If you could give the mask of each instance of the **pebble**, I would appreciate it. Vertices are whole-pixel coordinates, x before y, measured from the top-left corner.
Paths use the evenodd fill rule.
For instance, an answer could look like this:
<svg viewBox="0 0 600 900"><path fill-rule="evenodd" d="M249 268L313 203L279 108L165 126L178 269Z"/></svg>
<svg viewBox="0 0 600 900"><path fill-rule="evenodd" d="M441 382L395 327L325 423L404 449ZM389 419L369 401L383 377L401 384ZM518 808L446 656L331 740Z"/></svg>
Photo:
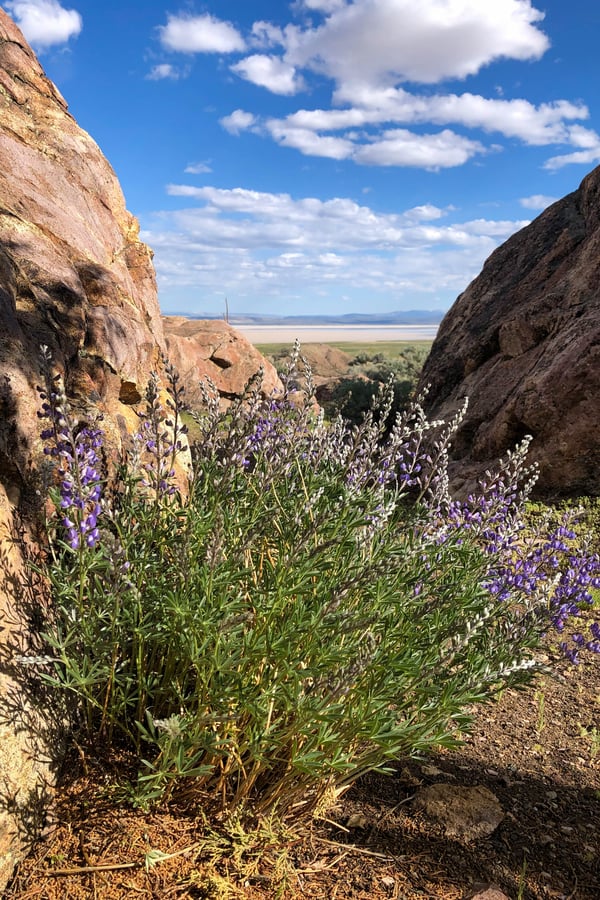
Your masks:
<svg viewBox="0 0 600 900"><path fill-rule="evenodd" d="M547 834L546 833L539 841L540 845L542 846L546 846L550 845L554 843L554 839L551 835Z"/></svg>

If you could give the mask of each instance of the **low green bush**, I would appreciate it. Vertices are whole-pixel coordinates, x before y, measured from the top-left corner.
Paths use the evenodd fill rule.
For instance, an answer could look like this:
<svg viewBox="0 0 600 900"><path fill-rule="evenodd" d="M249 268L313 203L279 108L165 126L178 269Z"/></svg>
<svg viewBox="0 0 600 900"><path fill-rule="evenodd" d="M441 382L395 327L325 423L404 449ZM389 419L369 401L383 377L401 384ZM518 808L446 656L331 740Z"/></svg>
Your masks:
<svg viewBox="0 0 600 900"><path fill-rule="evenodd" d="M407 347L394 359L387 358L384 354L367 352L357 354L350 362L351 374L339 380L328 392L321 402L328 418L334 418L340 414L352 425L358 425L373 406L373 402L383 385L389 383L392 396L392 401L387 423L391 427L397 415L407 408L418 384L422 368L429 351L429 345Z"/></svg>
<svg viewBox="0 0 600 900"><path fill-rule="evenodd" d="M534 650L546 628L577 610L597 576L597 559L573 550L572 533L562 524L552 532L524 530L521 511L533 478L524 467L526 443L510 454L479 494L462 503L449 496L446 469L448 443L461 415L448 424L428 422L418 403L388 423L393 393L384 388L361 423L352 428L340 418L328 423L295 393L263 401L257 376L242 399L221 413L217 396L206 387L206 406L196 418L200 432L187 485L177 488L174 465L183 452L183 393L176 374L168 368L170 401L163 407L157 378L149 383L139 431L117 484L104 485L100 462L102 435L97 424L77 422L58 381L49 375L43 408L48 456L54 466L56 515L49 525L49 574L55 607L45 635L50 653L45 678L73 698L73 726L96 747L124 746L137 755L139 774L131 792L138 804L150 804L183 789L219 802L228 813L242 808L291 820L309 814L368 770L383 769L397 757L456 742L468 725L472 704L489 700L499 688L526 684L536 668ZM299 351L295 348L286 381L298 385Z"/></svg>

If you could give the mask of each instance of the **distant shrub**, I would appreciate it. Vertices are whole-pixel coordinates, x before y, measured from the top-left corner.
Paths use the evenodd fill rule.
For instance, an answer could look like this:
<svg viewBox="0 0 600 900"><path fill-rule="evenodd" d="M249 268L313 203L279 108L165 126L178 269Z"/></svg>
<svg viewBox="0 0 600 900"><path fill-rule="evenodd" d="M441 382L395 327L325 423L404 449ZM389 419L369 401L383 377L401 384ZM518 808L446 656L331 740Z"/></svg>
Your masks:
<svg viewBox="0 0 600 900"><path fill-rule="evenodd" d="M74 698L74 725L99 746L123 743L138 756L140 774L132 790L137 802L146 805L184 787L217 801L228 811L249 806L255 812L293 818L309 814L368 770L381 769L398 756L454 743L468 725L472 704L488 700L502 687L527 683L536 668L534 649L552 621L562 629L598 581L598 559L573 548L573 534L563 522L552 530L524 528L521 512L533 479L525 466L526 442L509 455L476 495L463 502L449 496L446 469L448 443L461 418L448 423L429 422L417 401L388 427L393 391L383 388L360 425L350 428L341 418L329 423L287 393L267 403L260 399L259 378L253 380L244 399L219 413L218 398L207 388L189 485L178 491L173 466L184 441L180 417L184 392L169 367L169 406L163 406L156 377L149 384L137 434L120 482L110 488L102 482L99 426L75 421L58 379L48 378L43 407L48 455L56 467L55 516L49 524L49 572L55 605L46 633L50 659L45 678ZM288 383L298 384L298 347L285 375ZM591 650L598 648L598 631L582 640ZM564 648L574 657L581 639Z"/></svg>
<svg viewBox="0 0 600 900"><path fill-rule="evenodd" d="M388 421L390 428L398 414L407 408L416 388L424 362L428 352L428 346L415 345L407 348L394 360L390 360L380 353L358 353L350 362L350 367L354 370L352 374L339 380L321 401L328 419L340 414L352 425L357 425L372 407L373 403L383 384L391 383L392 401Z"/></svg>
<svg viewBox="0 0 600 900"><path fill-rule="evenodd" d="M343 416L350 427L360 425L366 415L373 407L373 403L380 393L382 385L388 382L390 386L391 396L390 414L387 421L390 428L397 415L407 408L416 384L412 381L396 381L388 369L377 373L377 378L372 378L368 375L361 377L344 378L337 382L328 392L327 396L319 400L329 420L339 415ZM382 378L387 374L387 379Z"/></svg>

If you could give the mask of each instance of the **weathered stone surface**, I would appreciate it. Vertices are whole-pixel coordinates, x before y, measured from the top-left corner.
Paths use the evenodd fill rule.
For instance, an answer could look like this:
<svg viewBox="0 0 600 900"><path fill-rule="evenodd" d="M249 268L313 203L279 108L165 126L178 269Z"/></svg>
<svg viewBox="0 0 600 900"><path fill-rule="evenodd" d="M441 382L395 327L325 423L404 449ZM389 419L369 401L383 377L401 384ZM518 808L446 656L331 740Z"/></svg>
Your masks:
<svg viewBox="0 0 600 900"><path fill-rule="evenodd" d="M452 472L455 484L469 484L527 433L534 437L530 456L540 464L539 492L559 495L600 494L600 432L597 426L600 403L600 167L585 177L579 189L548 208L535 221L509 239L489 257L480 274L457 300L442 322L423 372L421 385L431 384L427 407L434 416L445 416L456 410L465 396L469 397L469 411L454 442Z"/></svg>
<svg viewBox="0 0 600 900"><path fill-rule="evenodd" d="M264 374L262 389L265 398L281 391L281 384L275 367L262 356L247 340L243 335L221 320L194 320L181 317L164 317L163 319L169 360L179 372L191 402L199 401L198 386L201 381L209 378L216 387L224 401L232 400L242 395L247 382L262 367Z"/></svg>
<svg viewBox="0 0 600 900"><path fill-rule="evenodd" d="M151 370L157 365L164 342L150 251L139 239L137 222L127 211L117 178L93 140L76 125L58 91L45 75L18 28L0 8L0 605L2 636L0 644L0 891L25 844L42 826L44 801L51 792L52 764L58 749L54 715L27 702L27 678L20 678L12 666L15 649L30 650L30 636L24 624L27 585L21 552L12 537L17 506L25 513L34 493L29 471L40 450L38 432L39 344L50 347L57 371L62 372L75 409L97 409L105 414L105 424L113 445L137 420L130 405L137 400ZM34 592L34 607L42 598Z"/></svg>
<svg viewBox="0 0 600 900"><path fill-rule="evenodd" d="M56 372L62 374L75 416L102 413L108 454L119 449L140 423L135 411L151 372L161 369L161 356L166 348L150 251L139 239L137 220L127 211L117 177L91 137L78 127L56 87L48 80L18 28L0 8L0 630L0 892L28 841L42 827L45 801L52 791L53 765L58 754L60 716L40 702L39 682L30 681L29 670L15 665L15 654L35 652L35 634L30 618L44 598L43 585L29 585L21 548L13 539L16 523L22 522L25 537L32 523L27 514L35 505L35 468L41 457L39 430L40 343L49 346ZM177 360L198 362L205 347L207 371L228 396L240 391L245 379L264 363L262 357L231 329L206 327L201 338L197 322L187 328L180 320L181 338L171 337L170 350ZM267 365L266 391L277 384L276 371Z"/></svg>
<svg viewBox="0 0 600 900"><path fill-rule="evenodd" d="M485 886L478 888L474 892L470 894L468 900L511 900L499 887L491 885L493 886Z"/></svg>
<svg viewBox="0 0 600 900"><path fill-rule="evenodd" d="M94 403L110 415L127 415L126 404L142 390L151 369L156 367L164 341L150 250L139 240L137 220L127 211L117 178L95 142L75 123L57 89L47 78L15 23L0 9L0 336L0 359L17 427L8 456L12 467L20 467L35 438L38 424L33 414L37 399L34 388L38 380L38 350L40 342L50 346L57 369L64 373L68 393L83 403Z"/></svg>
<svg viewBox="0 0 600 900"><path fill-rule="evenodd" d="M419 789L414 800L414 806L443 827L445 834L449 837L462 839L468 842L486 837L496 829L504 818L504 813L496 796L488 789L483 786L468 787L439 783Z"/></svg>

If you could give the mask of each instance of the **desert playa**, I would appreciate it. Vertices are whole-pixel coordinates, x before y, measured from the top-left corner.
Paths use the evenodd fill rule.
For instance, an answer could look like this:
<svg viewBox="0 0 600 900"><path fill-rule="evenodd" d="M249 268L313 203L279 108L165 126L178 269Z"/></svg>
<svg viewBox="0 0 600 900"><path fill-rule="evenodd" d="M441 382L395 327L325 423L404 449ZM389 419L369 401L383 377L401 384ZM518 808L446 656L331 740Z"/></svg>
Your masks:
<svg viewBox="0 0 600 900"><path fill-rule="evenodd" d="M297 339L302 343L315 343L362 342L366 343L398 341L433 341L438 329L438 325L358 325L234 325L252 344L272 344L288 342L292 343Z"/></svg>

